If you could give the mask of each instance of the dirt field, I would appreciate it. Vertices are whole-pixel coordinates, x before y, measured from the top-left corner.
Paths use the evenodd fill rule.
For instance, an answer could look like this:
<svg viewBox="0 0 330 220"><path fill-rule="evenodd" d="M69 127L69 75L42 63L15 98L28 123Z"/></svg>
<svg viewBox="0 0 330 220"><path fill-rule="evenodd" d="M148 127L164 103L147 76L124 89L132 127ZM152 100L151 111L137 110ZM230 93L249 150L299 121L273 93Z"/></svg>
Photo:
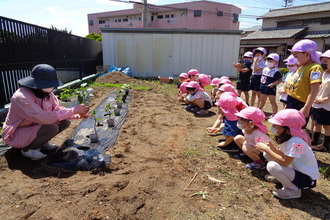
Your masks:
<svg viewBox="0 0 330 220"><path fill-rule="evenodd" d="M174 220L199 219L330 219L330 180L322 176L318 181L317 187L311 190L304 191L301 199L287 200L278 200L272 196L271 191L279 187L264 180L265 171L248 171L243 161L234 159L214 147L222 136L209 136L204 128L212 125L216 117L216 107L206 116L196 116L184 110L185 106L176 102L175 85L133 80L124 75L116 73L112 75L107 75L97 80L109 83L133 83L133 99L129 107L129 112L116 143L108 152L112 157L112 161L105 173L86 171L73 172L47 166L47 159L40 161L33 161L23 158L17 150L9 150L5 156L0 158L0 220L32 219L49 219L53 220L76 219L170 219ZM97 106L112 89L103 87L95 87L95 97L92 102L93 107ZM60 146L80 121L73 121L71 127L52 140ZM330 166L330 153L315 153L322 169Z"/></svg>

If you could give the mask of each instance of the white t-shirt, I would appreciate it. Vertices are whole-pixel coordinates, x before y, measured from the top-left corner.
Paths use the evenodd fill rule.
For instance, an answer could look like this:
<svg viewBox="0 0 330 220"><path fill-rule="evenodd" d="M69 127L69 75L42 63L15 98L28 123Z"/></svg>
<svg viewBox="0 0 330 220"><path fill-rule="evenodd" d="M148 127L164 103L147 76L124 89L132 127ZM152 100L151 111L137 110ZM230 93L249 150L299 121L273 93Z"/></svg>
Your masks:
<svg viewBox="0 0 330 220"><path fill-rule="evenodd" d="M201 99L205 101L209 101L212 105L212 99L209 94L204 91L205 92L201 91L196 91L198 92L194 93L194 95L188 94L186 98L187 101L192 102L197 99Z"/></svg>
<svg viewBox="0 0 330 220"><path fill-rule="evenodd" d="M288 166L296 170L309 176L313 180L315 180L319 178L320 174L319 175L318 165L316 159L312 150L309 146L304 140L299 137L292 137L287 141L279 145L280 150L287 156L292 157L294 157L294 159L290 165Z"/></svg>
<svg viewBox="0 0 330 220"><path fill-rule="evenodd" d="M323 98L328 97L328 100L325 101L320 104L313 103L312 107L315 108L322 108L328 111L330 111L330 74L328 73L324 73L322 77L322 82L320 86L319 91L316 98Z"/></svg>
<svg viewBox="0 0 330 220"><path fill-rule="evenodd" d="M258 142L262 141L262 142L270 140L270 137L266 134L262 132L258 129L254 130L251 134L247 134L245 130L243 129L244 136L246 139L247 145L250 145L255 146Z"/></svg>

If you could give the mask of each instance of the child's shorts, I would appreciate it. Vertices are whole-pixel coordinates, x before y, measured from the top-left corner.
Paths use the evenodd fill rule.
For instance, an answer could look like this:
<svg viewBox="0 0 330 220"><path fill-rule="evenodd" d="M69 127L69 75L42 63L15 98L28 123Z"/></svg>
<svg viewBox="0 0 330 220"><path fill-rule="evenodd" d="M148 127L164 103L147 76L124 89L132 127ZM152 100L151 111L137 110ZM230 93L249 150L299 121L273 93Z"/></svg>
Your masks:
<svg viewBox="0 0 330 220"><path fill-rule="evenodd" d="M207 110L211 108L212 106L211 102L207 101L204 100L204 110Z"/></svg>
<svg viewBox="0 0 330 220"><path fill-rule="evenodd" d="M312 114L313 118L316 122L317 124L324 125L330 125L330 111L328 111L322 108L312 108Z"/></svg>
<svg viewBox="0 0 330 220"><path fill-rule="evenodd" d="M235 121L231 121L227 120L224 116L223 120L224 122L224 127L222 133L227 136L234 137L238 134L242 134L242 132L237 126L237 120Z"/></svg>
<svg viewBox="0 0 330 220"><path fill-rule="evenodd" d="M276 94L276 87L270 87L267 85L265 85L261 84L260 87L260 93L266 95L271 95L275 96Z"/></svg>
<svg viewBox="0 0 330 220"><path fill-rule="evenodd" d="M287 98L286 109L291 108L295 109L299 111L300 109L304 107L305 103L298 100L294 98L289 95L288 96ZM305 118L306 122L306 124L301 128L305 129L307 125L309 120L309 116Z"/></svg>
<svg viewBox="0 0 330 220"><path fill-rule="evenodd" d="M251 90L259 92L260 90L260 85L261 75L252 75L250 82L250 90Z"/></svg>
<svg viewBox="0 0 330 220"><path fill-rule="evenodd" d="M248 82L236 82L236 88L237 90L246 91L250 91L250 83Z"/></svg>
<svg viewBox="0 0 330 220"><path fill-rule="evenodd" d="M293 181L291 182L294 184L299 188L302 189L307 189L314 188L316 185L316 180L312 180L309 176L300 172L296 170L295 171L295 176Z"/></svg>

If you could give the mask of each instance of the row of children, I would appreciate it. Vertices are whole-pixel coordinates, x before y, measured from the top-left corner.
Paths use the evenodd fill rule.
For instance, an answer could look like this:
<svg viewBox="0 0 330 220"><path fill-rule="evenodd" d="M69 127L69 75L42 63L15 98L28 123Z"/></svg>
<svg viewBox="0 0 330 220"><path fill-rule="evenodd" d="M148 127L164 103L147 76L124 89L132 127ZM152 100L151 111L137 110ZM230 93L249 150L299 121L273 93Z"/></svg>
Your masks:
<svg viewBox="0 0 330 220"><path fill-rule="evenodd" d="M252 169L266 169L271 174L265 176L266 180L273 182L281 182L284 188L272 192L276 197L284 199L300 198L302 189L312 188L316 186L316 181L319 176L317 161L309 145L309 138L303 130L307 123L306 119L309 114L309 107L313 106L313 114L317 124L315 131L323 125L325 129L325 137L322 145L314 150L329 151L329 131L330 123L324 116L329 115L329 88L330 50L315 59L316 49L316 43L307 39L297 43L291 50L292 56L286 60L290 73L286 77L284 88L281 92L282 101L286 101L284 95L287 94L286 109L277 112L273 110L274 115L269 120L272 125L269 131L274 134L276 143L280 146L275 147L270 140L266 126L262 123L265 119L265 114L261 111L262 97L257 108L248 106L238 95L229 79L222 85L220 81L224 82L224 77L218 81L212 79L213 84L219 83L219 91L215 93L219 98L215 103L219 108L219 115L212 127L208 128L208 132L221 132L220 125L223 124L222 134L226 137L218 145L219 149L228 152L238 152L234 157L238 159L248 156L254 161L245 167ZM260 90L262 95L276 97L276 86L281 80L281 75L274 71L279 60L277 53L266 56L267 67L263 69L260 78ZM190 105L185 109L194 111L196 104L199 109L206 110L212 106L212 98L206 93L196 79L180 86L180 91L184 92L181 86L185 85L191 92L183 98ZM328 66L322 77L321 68L318 64L320 60ZM316 83L320 84L322 78L323 80L318 94L313 90ZM250 82L253 86L257 82L258 75L253 75ZM200 95L190 99L201 91L207 94L204 98ZM237 86L238 90L244 91L244 86L238 82ZM319 139L320 134L314 132L313 140ZM261 63L260 58L256 58L252 64ZM256 57L260 55L257 47ZM323 118L323 123L318 119ZM199 104L195 101L200 99Z"/></svg>
<svg viewBox="0 0 330 220"><path fill-rule="evenodd" d="M233 65L237 69L238 75L237 89L239 94L243 91L245 95L247 102L249 101L248 91L252 89L251 105L253 106L255 101L255 97L260 97L257 106L261 109L264 107L267 97L270 101L273 115L277 113L278 107L275 100L276 94L276 87L282 79L284 86L278 90L280 101L284 103L284 108L291 108L296 109L302 112L306 118L306 122L303 127L305 129L311 115L312 121L312 140L308 142L311 143L313 150L320 151L329 151L330 139L330 120L328 118L330 107L330 99L328 98L330 94L329 84L330 62L330 50L323 53L317 51L317 45L314 41L306 39L298 42L289 50L292 54L285 60L289 72L282 77L277 67L279 60L278 54L272 53L267 56L267 51L261 47L254 49L253 52L246 52L243 56L244 65L238 63ZM325 129L323 143L319 144L322 126ZM262 58L266 57L266 60Z"/></svg>

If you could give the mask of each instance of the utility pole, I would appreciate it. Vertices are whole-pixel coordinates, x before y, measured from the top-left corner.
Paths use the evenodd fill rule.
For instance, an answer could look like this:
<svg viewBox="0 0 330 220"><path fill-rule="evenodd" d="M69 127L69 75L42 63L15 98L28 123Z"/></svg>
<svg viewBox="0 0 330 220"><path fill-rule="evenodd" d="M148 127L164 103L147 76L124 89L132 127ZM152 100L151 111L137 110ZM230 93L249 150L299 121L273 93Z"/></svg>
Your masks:
<svg viewBox="0 0 330 220"><path fill-rule="evenodd" d="M143 25L142 23L143 28L147 27L147 0L143 0L143 6L142 19Z"/></svg>

